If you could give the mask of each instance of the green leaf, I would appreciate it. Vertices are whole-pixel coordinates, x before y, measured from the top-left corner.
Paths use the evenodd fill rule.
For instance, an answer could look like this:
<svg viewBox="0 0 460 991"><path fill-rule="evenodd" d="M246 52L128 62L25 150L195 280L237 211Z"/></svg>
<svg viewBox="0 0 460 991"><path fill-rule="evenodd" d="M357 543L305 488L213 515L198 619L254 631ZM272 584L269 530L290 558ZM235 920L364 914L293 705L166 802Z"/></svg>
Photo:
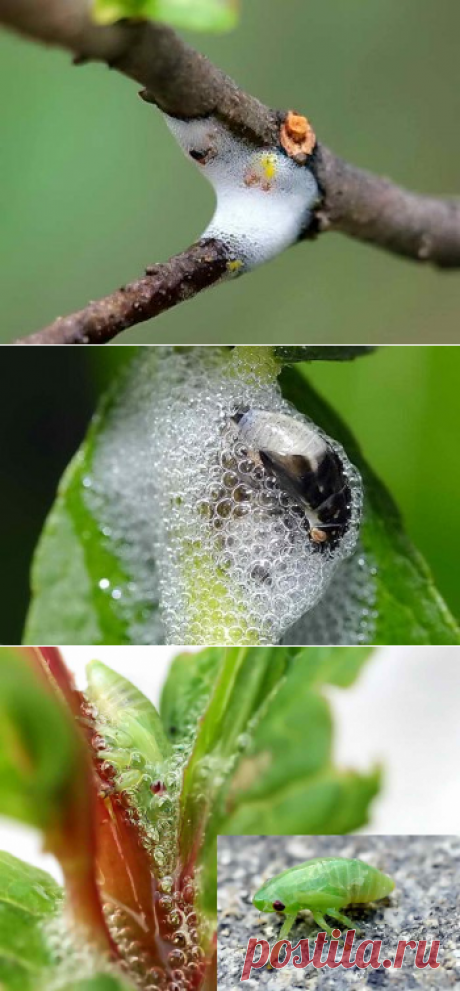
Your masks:
<svg viewBox="0 0 460 991"><path fill-rule="evenodd" d="M94 451L99 435L103 432L114 402L129 373L129 362L104 398L82 446L64 474L54 506L46 522L33 562L31 581L33 596L24 634L24 643L120 644L133 642L130 631L145 622L146 612L155 613L158 605L152 602L121 608L117 596L119 588L126 588L129 584L128 578L108 541L88 508L84 494L91 475Z"/></svg>
<svg viewBox="0 0 460 991"><path fill-rule="evenodd" d="M181 800L186 802L188 793L193 791L195 769L203 757L213 751L223 758L232 757L238 748L238 739L245 732L250 721L273 689L277 687L290 661L291 653L287 648L268 647L270 648L229 648L224 651L222 661L205 716L201 719L192 757L187 769Z"/></svg>
<svg viewBox="0 0 460 991"><path fill-rule="evenodd" d="M291 651L286 648L260 648L229 648L224 651L212 692L205 712L201 715L192 753L185 771L181 795L181 832L179 844L182 859L187 863L192 856L196 856L197 841L206 825L206 840L203 858L205 864L203 905L211 915L215 914L215 883L216 857L215 846L222 799L221 795L226 777L234 765L235 758L248 743L247 732L252 720L256 719L266 700L279 684L291 660Z"/></svg>
<svg viewBox="0 0 460 991"><path fill-rule="evenodd" d="M358 346L346 345L342 346L324 345L310 346L274 346L272 350L275 357L283 364L289 364L301 362L320 361L343 361L352 360L358 357L368 355L377 349L373 346Z"/></svg>
<svg viewBox="0 0 460 991"><path fill-rule="evenodd" d="M377 769L367 775L330 770L318 774L310 780L301 776L275 794L273 802L268 796L240 802L235 810L220 826L220 834L258 834L260 828L265 835L318 834L337 835L356 830L368 822L368 806L380 789L380 774Z"/></svg>
<svg viewBox="0 0 460 991"><path fill-rule="evenodd" d="M133 985L127 983L122 979L111 975L103 974L86 979L66 984L59 987L56 991L134 991Z"/></svg>
<svg viewBox="0 0 460 991"><path fill-rule="evenodd" d="M350 779L331 766L333 730L329 704L318 690L329 678L329 648L317 648L312 658L315 666L314 681L310 682L308 649L298 655L255 730L251 745L241 762L227 796L228 818L222 832L238 832L240 823L245 822L244 832L258 832L257 819L263 814L263 833L333 832L338 818L344 821L344 832L363 824L363 808L349 796ZM325 651L325 672L321 677L320 650ZM358 779L353 777L352 791ZM276 829L268 828L269 823L276 825ZM311 791L307 802L303 796ZM360 652L360 648L349 649ZM352 661L352 671L356 670Z"/></svg>
<svg viewBox="0 0 460 991"><path fill-rule="evenodd" d="M97 803L97 785L92 773L90 750L83 731L75 717L80 701L58 651L51 648L17 648L0 648L0 678L2 689L0 696L0 813L15 817L42 830L46 847L60 862L69 892L72 909L77 920L90 928L92 941L106 951L108 943L108 936L95 880L95 856L94 832Z"/></svg>
<svg viewBox="0 0 460 991"><path fill-rule="evenodd" d="M238 0L94 0L94 19L101 24L109 24L121 19L128 18L142 19L147 18L164 22L174 27L202 31L224 31L232 29L238 21Z"/></svg>
<svg viewBox="0 0 460 991"><path fill-rule="evenodd" d="M196 653L185 652L176 656L171 663L166 680L162 689L160 713L167 734L173 742L179 742L195 732L197 722L203 711L213 688L222 662L222 648L210 648Z"/></svg>
<svg viewBox="0 0 460 991"><path fill-rule="evenodd" d="M60 700L34 671L28 662L26 653L16 648L0 648L0 814L11 816L45 830L52 826L59 815L67 786L77 766L78 754L73 724Z"/></svg>
<svg viewBox="0 0 460 991"><path fill-rule="evenodd" d="M63 892L57 883L46 873L21 861L5 852L0 852L0 988L12 991L36 991L40 974L53 963L43 926L44 921L55 914L61 906Z"/></svg>
<svg viewBox="0 0 460 991"><path fill-rule="evenodd" d="M363 479L365 494L365 511L361 534L362 545L376 567L376 627L373 639L374 644L460 644L460 630L436 588L427 565L406 534L400 514L392 498L365 460L353 436L343 422L327 403L317 394L298 369L285 368L280 379L283 393L292 403L343 445L351 461L358 467Z"/></svg>
<svg viewBox="0 0 460 991"><path fill-rule="evenodd" d="M89 570L88 556L85 552L84 527L88 525L92 541L96 554L99 550L100 537L94 533L93 522L83 510L73 514L67 498L68 490L77 489L84 457L77 457L63 477L55 506L46 522L34 560L31 579L33 596L24 637L24 643L115 643L114 639L103 639L109 631L108 625L103 623L105 613L102 606L98 611ZM112 560L110 573L117 573L117 564ZM52 635L44 635L47 629ZM120 644L125 641L120 636ZM116 630L115 618L113 624Z"/></svg>
<svg viewBox="0 0 460 991"><path fill-rule="evenodd" d="M61 904L63 895L62 889L52 877L44 871L26 863L4 851L0 851L0 899L2 903L7 903L28 912L36 918L43 918L53 914Z"/></svg>
<svg viewBox="0 0 460 991"><path fill-rule="evenodd" d="M372 652L373 647L354 647L344 646L339 649L335 647L305 647L298 654L300 664L305 656L306 663L305 676L308 680L309 685L314 688L324 684L329 684L339 687L346 688L353 684Z"/></svg>
<svg viewBox="0 0 460 991"><path fill-rule="evenodd" d="M333 761L333 729L329 705L322 693L324 684L350 685L371 653L367 648L309 648L294 650L279 648L228 650L207 708L201 719L192 755L185 774L182 796L182 827L181 848L187 853L201 831L204 837L201 855L203 869L203 906L209 915L215 915L216 839L219 834L248 834L337 833L356 829L367 821L369 803L379 789L379 771L359 774L336 767Z"/></svg>

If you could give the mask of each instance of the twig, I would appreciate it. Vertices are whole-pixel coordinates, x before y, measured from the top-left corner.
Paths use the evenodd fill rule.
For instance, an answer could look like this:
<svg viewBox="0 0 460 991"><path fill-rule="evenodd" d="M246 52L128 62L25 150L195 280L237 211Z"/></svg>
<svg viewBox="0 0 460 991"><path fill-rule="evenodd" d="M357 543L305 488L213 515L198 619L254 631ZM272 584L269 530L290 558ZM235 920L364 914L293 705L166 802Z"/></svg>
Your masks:
<svg viewBox="0 0 460 991"><path fill-rule="evenodd" d="M144 98L171 115L183 118L195 118L213 114L234 131L259 147L279 146L281 129L286 119L286 113L272 110L238 88L234 82L200 54L187 45L168 27L148 22L121 22L112 26L96 26L91 17L91 0L0 0L0 22L34 39L62 47L73 53L77 62L95 60L104 62L142 85ZM316 214L318 231L336 230L400 255L441 268L460 268L460 201L417 195L344 162L318 142L308 164L320 186L322 198ZM23 339L18 343L101 343L109 340L123 329L155 315L217 281L225 269L225 245L213 243L212 252L219 252L207 261L202 275L197 271L203 259L203 243L157 267L154 276L149 276L69 317L61 318L42 332Z"/></svg>
<svg viewBox="0 0 460 991"><path fill-rule="evenodd" d="M324 200L317 214L320 230L336 230L400 255L422 262L429 262L439 268L460 268L460 200L421 196L403 189L389 181L344 162L322 145L318 145L315 172L324 193Z"/></svg>
<svg viewBox="0 0 460 991"><path fill-rule="evenodd" d="M197 244L166 262L147 269L144 277L121 288L111 295L89 304L86 308L65 317L60 317L47 327L34 334L18 339L13 343L24 345L55 344L105 344L125 329L162 313L214 284L226 273L228 256L224 245L215 240Z"/></svg>
<svg viewBox="0 0 460 991"><path fill-rule="evenodd" d="M126 21L110 26L98 26L91 17L92 0L0 0L0 22L33 39L64 48L73 54L78 64L90 60L104 62L140 84L144 89L143 97L171 115L186 118L202 117L214 113L241 133L245 132L255 143L274 144L278 137L279 115L239 88L233 81L207 59L182 41L174 31L166 26L147 21L133 22Z"/></svg>

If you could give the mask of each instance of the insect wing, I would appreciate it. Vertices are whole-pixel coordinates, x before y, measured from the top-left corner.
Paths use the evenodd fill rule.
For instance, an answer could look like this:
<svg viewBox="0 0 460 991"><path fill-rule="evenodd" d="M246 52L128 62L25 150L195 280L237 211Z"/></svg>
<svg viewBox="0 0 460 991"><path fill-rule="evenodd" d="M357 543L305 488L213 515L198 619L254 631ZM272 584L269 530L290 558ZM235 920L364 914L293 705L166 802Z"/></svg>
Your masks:
<svg viewBox="0 0 460 991"><path fill-rule="evenodd" d="M306 458L302 455L293 454L285 455L278 454L272 451L260 450L260 456L266 469L277 477L282 487L286 490L296 499L310 506L314 506L310 500L316 487L315 482L315 474Z"/></svg>

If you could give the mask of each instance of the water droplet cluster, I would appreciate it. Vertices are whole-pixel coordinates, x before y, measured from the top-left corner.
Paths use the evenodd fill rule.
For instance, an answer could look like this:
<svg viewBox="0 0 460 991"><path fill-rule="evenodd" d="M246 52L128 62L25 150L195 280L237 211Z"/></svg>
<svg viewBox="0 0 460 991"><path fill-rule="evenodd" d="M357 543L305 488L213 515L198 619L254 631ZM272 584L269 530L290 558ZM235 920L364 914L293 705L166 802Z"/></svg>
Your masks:
<svg viewBox="0 0 460 991"><path fill-rule="evenodd" d="M120 906L107 902L103 905L105 918L120 957L116 964L93 946L91 933L73 923L69 915L62 912L44 924L44 932L52 964L51 968L45 971L37 991L58 991L74 982L77 974L79 980L88 980L96 974L119 974L120 968L139 991L191 991L199 986L205 961L205 954L200 942L199 930L202 924L194 907L195 891L192 882L185 886L180 894L174 891L174 878L165 874L158 882L157 917L161 921L162 937L156 937L161 945L162 966L154 967L144 941L139 938L132 916Z"/></svg>
<svg viewBox="0 0 460 991"><path fill-rule="evenodd" d="M309 537L303 510L241 443L232 416L242 406L282 412L297 420L309 422L282 397L274 369L249 368L238 353L199 348L180 351L163 347L138 356L96 442L90 484L85 490L86 501L117 553L129 578L117 601L117 609L137 604L143 617L130 631L134 643L277 643L296 622L315 608L315 624L321 623L321 609L326 606L335 636L340 625L342 637L331 642L347 642L362 631L363 609L369 609L369 568L364 581L353 581L353 594L340 580L348 581L350 571L340 567L354 556L360 526L362 487L360 476L338 443L326 438L341 459L351 492L351 523L336 547L316 549Z"/></svg>
<svg viewBox="0 0 460 991"><path fill-rule="evenodd" d="M144 844L152 857L152 861L159 869L159 876L171 874L175 869L177 858L177 844L178 803L184 763L190 751L191 743L182 742L174 746L170 757L153 763L140 751L127 729L114 724L99 711L93 703L88 709L97 729L92 738L92 746L97 755L102 778L113 786L125 802L125 815L127 820L140 825Z"/></svg>
<svg viewBox="0 0 460 991"><path fill-rule="evenodd" d="M214 117L190 120L182 120L165 115L166 122L187 156L191 158L214 187L217 201L214 215L202 238L219 238L230 248L235 262L245 268L250 268L265 262L296 242L308 225L312 210L319 198L319 189L315 177L308 167L298 165L278 148L257 149L230 131L228 127Z"/></svg>
<svg viewBox="0 0 460 991"><path fill-rule="evenodd" d="M89 695L90 704L85 709L86 719L92 722L95 731L92 738L92 746L97 755L101 779L113 794L112 798L127 825L133 825L146 853L155 882L152 886L151 920L146 919L139 929L137 920L121 905L106 901L103 908L108 927L120 954L127 974L142 991L188 991L198 985L205 957L202 943L206 941L206 927L203 919L197 916L195 882L190 879L183 886L178 883L178 847L179 801L184 766L192 747L192 738L176 744L168 758L151 763L136 745L124 722L120 730L118 723L122 721L122 713L113 721L100 711ZM151 945L153 941L163 966L152 966Z"/></svg>
<svg viewBox="0 0 460 991"><path fill-rule="evenodd" d="M107 902L104 906L104 912L110 930L116 939L117 948L122 958L122 965L128 977L140 991L190 991L198 986L203 972L205 954L199 942L198 919L193 904L187 901L187 887L181 895L173 890L173 879L166 876L160 881L156 911L156 920L161 926L162 936L150 934L152 942L157 944L156 949L160 949L161 966L152 966L152 958L144 939L139 939L132 917L123 908Z"/></svg>
<svg viewBox="0 0 460 991"><path fill-rule="evenodd" d="M373 642L378 614L376 607L375 570L358 544L355 553L349 558L340 563L328 589L327 593L311 611L306 613L286 631L282 642L287 645L320 645L339 644L344 645L367 644Z"/></svg>
<svg viewBox="0 0 460 991"><path fill-rule="evenodd" d="M41 982L37 987L37 991L59 991L63 988L74 984L77 974L80 981L91 979L96 974L108 974L113 973L113 966L109 958L94 948L91 939L91 934L86 931L84 927L76 926L70 918L70 913L61 910L58 914L44 924L43 930L52 962L52 968L48 971L44 971Z"/></svg>

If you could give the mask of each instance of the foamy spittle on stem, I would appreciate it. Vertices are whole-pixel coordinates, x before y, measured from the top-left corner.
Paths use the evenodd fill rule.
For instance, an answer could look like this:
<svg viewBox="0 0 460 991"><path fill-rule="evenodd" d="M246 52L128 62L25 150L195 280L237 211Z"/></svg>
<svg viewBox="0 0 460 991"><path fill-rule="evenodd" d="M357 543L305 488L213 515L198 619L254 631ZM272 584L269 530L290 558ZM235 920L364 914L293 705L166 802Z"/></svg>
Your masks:
<svg viewBox="0 0 460 991"><path fill-rule="evenodd" d="M234 133L214 116L201 119L183 120L165 115L168 126L187 156L195 162L198 168L213 186L216 196L216 209L211 221L202 235L203 240L216 238L228 246L231 256L229 272L237 273L252 268L272 258L297 241L308 228L313 209L319 199L319 188L313 172L305 165L300 165L278 147L256 148Z"/></svg>

